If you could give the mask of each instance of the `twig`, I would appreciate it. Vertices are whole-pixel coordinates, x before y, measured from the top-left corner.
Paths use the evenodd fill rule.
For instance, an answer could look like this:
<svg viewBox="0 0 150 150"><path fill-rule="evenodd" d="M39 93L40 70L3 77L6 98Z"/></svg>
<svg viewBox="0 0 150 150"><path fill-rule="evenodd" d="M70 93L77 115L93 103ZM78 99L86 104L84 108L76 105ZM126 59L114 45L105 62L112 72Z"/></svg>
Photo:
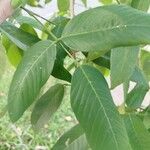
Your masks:
<svg viewBox="0 0 150 150"><path fill-rule="evenodd" d="M20 8L27 12L29 14L33 16L33 15L38 17L42 19L51 24L56 25L55 23L39 15L35 13L30 10L28 10L28 9L21 6Z"/></svg>
<svg viewBox="0 0 150 150"><path fill-rule="evenodd" d="M74 8L75 0L70 0L70 15L72 19L74 16Z"/></svg>
<svg viewBox="0 0 150 150"><path fill-rule="evenodd" d="M74 59L74 58L70 53L61 42L59 43L69 56L73 59Z"/></svg>
<svg viewBox="0 0 150 150"><path fill-rule="evenodd" d="M65 86L71 86L71 84L62 84Z"/></svg>
<svg viewBox="0 0 150 150"><path fill-rule="evenodd" d="M44 26L42 22L41 24L41 20L40 22L39 19L34 16L37 16L43 19L43 17L42 17L31 11L23 7L20 7L25 11L31 16L39 22L43 27L47 33L51 35L54 40L57 41L58 40L56 36L50 31L47 29L45 25ZM52 22L46 19L47 22L52 23ZM44 18L44 19L45 19L46 18Z"/></svg>
<svg viewBox="0 0 150 150"><path fill-rule="evenodd" d="M120 4L120 1L118 0L115 1L119 4Z"/></svg>
<svg viewBox="0 0 150 150"><path fill-rule="evenodd" d="M65 47L61 42L60 40L60 43L59 43L68 55L68 56L74 60L75 67L76 66L78 66L78 62L77 61L71 54Z"/></svg>

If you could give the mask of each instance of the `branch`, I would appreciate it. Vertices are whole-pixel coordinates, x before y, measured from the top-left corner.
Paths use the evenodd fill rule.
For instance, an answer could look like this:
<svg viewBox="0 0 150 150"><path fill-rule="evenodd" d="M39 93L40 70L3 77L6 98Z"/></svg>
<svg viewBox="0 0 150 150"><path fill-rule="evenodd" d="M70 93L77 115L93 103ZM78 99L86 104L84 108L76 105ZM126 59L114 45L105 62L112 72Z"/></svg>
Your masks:
<svg viewBox="0 0 150 150"><path fill-rule="evenodd" d="M72 19L74 16L74 8L75 0L70 0L70 15Z"/></svg>
<svg viewBox="0 0 150 150"><path fill-rule="evenodd" d="M58 40L56 36L50 31L47 29L45 25L43 25L44 24L40 22L39 19L38 20L35 16L39 17L45 20L51 24L52 24L56 25L54 23L50 21L35 13L21 6L20 8L27 12L27 13L38 21L43 27L47 33L51 35L56 42Z"/></svg>
<svg viewBox="0 0 150 150"><path fill-rule="evenodd" d="M115 1L119 4L120 4L120 1L118 0Z"/></svg>
<svg viewBox="0 0 150 150"><path fill-rule="evenodd" d="M28 10L28 9L21 6L20 8L27 12L28 14L32 16L36 16L42 19L51 24L56 25L55 23L39 15L35 13L30 10Z"/></svg>

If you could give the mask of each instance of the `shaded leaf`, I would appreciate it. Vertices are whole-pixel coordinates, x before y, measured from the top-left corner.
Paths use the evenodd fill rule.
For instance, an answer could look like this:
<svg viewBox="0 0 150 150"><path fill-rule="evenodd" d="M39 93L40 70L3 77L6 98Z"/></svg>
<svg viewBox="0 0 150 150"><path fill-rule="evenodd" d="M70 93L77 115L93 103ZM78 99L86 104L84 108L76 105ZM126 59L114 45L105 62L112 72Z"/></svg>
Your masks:
<svg viewBox="0 0 150 150"><path fill-rule="evenodd" d="M60 105L62 101L64 94L64 86L61 84L57 84L52 87L43 95L41 97L36 103L31 116L31 122L35 129L39 129L39 128L43 127L44 124L48 122L51 116L56 112Z"/></svg>
<svg viewBox="0 0 150 150"><path fill-rule="evenodd" d="M68 147L64 149L66 150L89 150L89 147L87 142L86 137L85 135L81 135L79 138L74 141L69 145L68 146Z"/></svg>
<svg viewBox="0 0 150 150"><path fill-rule="evenodd" d="M58 43L56 47L57 49L57 54L54 67L53 70L52 75L56 78L67 81L67 82L71 82L71 77L72 77L70 73L64 68L64 60L67 55L63 47L59 44ZM65 45L64 47L66 48Z"/></svg>
<svg viewBox="0 0 150 150"><path fill-rule="evenodd" d="M68 131L62 135L52 149L53 150L66 150L66 148L67 148L78 139L83 135L84 135L84 131L80 125L78 124L77 124Z"/></svg>
<svg viewBox="0 0 150 150"><path fill-rule="evenodd" d="M59 79L64 80L68 82L71 82L71 74L65 69L64 64L64 60L67 55L66 51L65 50L66 48L69 52L69 48L63 44L59 44L59 42L56 47L57 51L57 54L54 67L52 74L54 77ZM69 20L70 19L60 16L58 17L57 17L52 21L57 25L52 29L52 33L56 35L54 36L57 36L57 38L60 38L62 33L64 29L64 28ZM51 39L53 38L49 36L50 40Z"/></svg>
<svg viewBox="0 0 150 150"><path fill-rule="evenodd" d="M110 53L111 55L110 50L109 52L102 56L93 60L94 63L100 66L107 67L105 68L110 69Z"/></svg>

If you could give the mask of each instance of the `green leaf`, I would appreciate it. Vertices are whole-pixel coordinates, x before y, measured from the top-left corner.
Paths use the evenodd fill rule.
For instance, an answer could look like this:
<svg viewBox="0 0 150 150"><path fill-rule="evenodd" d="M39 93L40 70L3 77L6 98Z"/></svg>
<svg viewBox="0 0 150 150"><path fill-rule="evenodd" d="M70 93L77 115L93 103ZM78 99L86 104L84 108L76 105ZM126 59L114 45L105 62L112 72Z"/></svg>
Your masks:
<svg viewBox="0 0 150 150"><path fill-rule="evenodd" d="M22 5L25 5L27 2L27 0L11 0L11 6L15 9Z"/></svg>
<svg viewBox="0 0 150 150"><path fill-rule="evenodd" d="M67 12L69 10L70 4L70 0L57 0L57 5L60 12Z"/></svg>
<svg viewBox="0 0 150 150"><path fill-rule="evenodd" d="M43 95L41 97L36 103L31 116L31 122L33 126L35 129L39 129L39 128L43 127L43 125L47 123L52 115L56 112L60 105L62 101L64 94L64 86L61 84L57 84L52 87Z"/></svg>
<svg viewBox="0 0 150 150"><path fill-rule="evenodd" d="M31 46L38 42L40 39L37 37L22 30L16 27L10 23L9 22L5 22L1 24L0 27L0 31L5 35L15 44L20 48L24 50L26 50Z"/></svg>
<svg viewBox="0 0 150 150"><path fill-rule="evenodd" d="M68 82L71 82L71 75L64 67L64 60L67 55L66 51L65 50L66 48L69 52L69 48L63 44L59 44L59 42L56 47L57 51L57 54L54 67L52 74L54 77L59 79L64 80ZM57 17L52 21L57 25L52 29L52 33L56 36L58 37L56 38L60 38L64 29L64 28L69 20L70 19L60 16L58 17ZM50 36L48 37L51 39L53 39Z"/></svg>
<svg viewBox="0 0 150 150"><path fill-rule="evenodd" d="M6 68L6 59L7 59L4 48L2 45L1 40L0 43L0 81L1 79L1 78L3 75Z"/></svg>
<svg viewBox="0 0 150 150"><path fill-rule="evenodd" d="M86 7L87 5L87 0L81 0Z"/></svg>
<svg viewBox="0 0 150 150"><path fill-rule="evenodd" d="M106 81L100 72L96 69L92 67L84 65L84 66L79 67L75 72L72 79L71 90L71 105L75 114L77 118L84 130L85 131L88 142L92 149L93 150L98 150L102 149L109 150L130 150L130 147L127 135L121 118L112 99L109 88L106 82Z"/></svg>
<svg viewBox="0 0 150 150"><path fill-rule="evenodd" d="M110 59L111 51L109 51L109 52L102 56L93 60L94 63L100 66L105 67L108 69L110 69Z"/></svg>
<svg viewBox="0 0 150 150"><path fill-rule="evenodd" d="M114 88L120 84L128 81L133 73L134 71L134 69L138 60L139 48L138 46L134 47L134 46L130 47L120 47L112 50L111 53L111 88Z"/></svg>
<svg viewBox="0 0 150 150"><path fill-rule="evenodd" d="M21 25L19 29L21 29L26 32L38 37L37 33L33 27L28 24L25 24L25 23Z"/></svg>
<svg viewBox="0 0 150 150"><path fill-rule="evenodd" d="M147 80L142 71L140 68L136 67L134 71L133 75L132 75L130 80L136 83L136 85L132 91L131 89L131 92L127 95L126 102L128 106L135 109L140 107L142 103L145 96L149 89L149 85Z"/></svg>
<svg viewBox="0 0 150 150"><path fill-rule="evenodd" d="M38 1L39 3L39 0L28 0L27 3L29 5L33 7L38 7L39 5Z"/></svg>
<svg viewBox="0 0 150 150"><path fill-rule="evenodd" d="M65 69L63 65L64 65L64 60L67 55L63 47L59 44L58 43L56 47L57 49L57 54L54 67L53 70L52 75L56 78L67 81L67 82L71 82L71 77L72 77L70 73ZM64 46L65 48L67 47L65 46Z"/></svg>
<svg viewBox="0 0 150 150"><path fill-rule="evenodd" d="M123 89L124 97L124 101L126 101L128 93L128 92L130 85L130 81L126 81L128 82L124 82L123 85Z"/></svg>
<svg viewBox="0 0 150 150"><path fill-rule="evenodd" d="M101 56L102 56L108 52L105 50L103 51L92 51L88 52L88 58L87 56L88 60L93 60L99 58ZM109 53L109 50L108 51Z"/></svg>
<svg viewBox="0 0 150 150"><path fill-rule="evenodd" d="M124 4L131 5L132 0L118 0L119 2Z"/></svg>
<svg viewBox="0 0 150 150"><path fill-rule="evenodd" d="M140 61L141 66L144 73L149 81L150 81L150 52L142 50L141 52Z"/></svg>
<svg viewBox="0 0 150 150"><path fill-rule="evenodd" d="M122 46L132 46L142 44L149 44L150 42L150 15L141 11L139 11L130 7L123 5L111 5L107 6L103 6L88 10L80 14L75 17L69 22L65 28L61 39L62 39L65 44L69 47L74 50L83 51L103 51Z"/></svg>
<svg viewBox="0 0 150 150"><path fill-rule="evenodd" d="M16 45L12 43L12 44L7 51L7 56L11 64L15 67L17 67L20 62L21 62L22 58L22 52Z"/></svg>
<svg viewBox="0 0 150 150"><path fill-rule="evenodd" d="M32 18L25 16L19 15L21 16L19 16L16 18L15 19L20 25L25 24L27 24L33 27L34 28L41 30L43 30L43 26L36 20L35 20Z"/></svg>
<svg viewBox="0 0 150 150"><path fill-rule="evenodd" d="M57 38L60 38L64 29L66 25L70 19L62 16L59 16L55 18L51 21L55 24L55 27L53 28L51 32L54 33Z"/></svg>
<svg viewBox="0 0 150 150"><path fill-rule="evenodd" d="M66 150L66 148L70 147L70 145L80 138L80 137L84 135L84 131L80 125L78 124L77 124L68 131L62 135L53 147L52 150ZM74 149L77 150L81 150L79 149ZM83 143L82 144L83 146Z"/></svg>
<svg viewBox="0 0 150 150"><path fill-rule="evenodd" d="M134 8L144 11L148 11L150 4L150 0L143 0L145 1L141 0L132 0L131 6Z"/></svg>
<svg viewBox="0 0 150 150"><path fill-rule="evenodd" d="M61 65L62 64L56 63L57 62L57 58L54 66L52 74L55 78L63 80L69 82L71 82L71 76L72 78L71 74Z"/></svg>
<svg viewBox="0 0 150 150"><path fill-rule="evenodd" d="M1 38L2 45L3 45L6 51L6 53L12 43L5 35L2 35Z"/></svg>
<svg viewBox="0 0 150 150"><path fill-rule="evenodd" d="M86 136L84 135L80 136L79 138L74 141L69 145L68 146L68 147L64 149L67 150L89 150L88 144L86 138Z"/></svg>
<svg viewBox="0 0 150 150"><path fill-rule="evenodd" d="M36 98L38 95L41 88L46 82L51 74L56 56L56 49L55 44L48 40L49 41L43 41L39 42L31 47L25 54L23 58L16 71L11 84L8 96L8 108L10 119L14 122L18 120L23 114L25 110L29 107Z"/></svg>
<svg viewBox="0 0 150 150"><path fill-rule="evenodd" d="M111 4L113 0L98 0L101 2L106 5L109 4Z"/></svg>
<svg viewBox="0 0 150 150"><path fill-rule="evenodd" d="M45 4L46 4L52 1L53 0L45 0Z"/></svg>
<svg viewBox="0 0 150 150"><path fill-rule="evenodd" d="M22 59L23 51L20 49L12 42L4 35L2 37L2 44L4 47L6 51L7 57L10 63L15 67L17 67L21 60Z"/></svg>
<svg viewBox="0 0 150 150"><path fill-rule="evenodd" d="M148 129L149 131L150 127L150 107L148 106L145 111L144 113L143 122L147 130ZM149 95L150 97L150 93L149 91Z"/></svg>
<svg viewBox="0 0 150 150"><path fill-rule="evenodd" d="M149 150L150 148L150 135L149 133L144 126L144 125L140 119L134 115L126 115L128 116L124 116L124 121L128 135L129 139L132 149L133 150Z"/></svg>

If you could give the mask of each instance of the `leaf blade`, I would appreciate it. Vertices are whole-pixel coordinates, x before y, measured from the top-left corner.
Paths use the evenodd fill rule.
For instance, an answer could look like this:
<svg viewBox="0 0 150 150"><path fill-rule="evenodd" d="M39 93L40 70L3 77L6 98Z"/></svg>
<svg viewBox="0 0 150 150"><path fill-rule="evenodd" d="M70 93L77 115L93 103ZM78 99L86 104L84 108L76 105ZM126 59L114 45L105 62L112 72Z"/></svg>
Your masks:
<svg viewBox="0 0 150 150"><path fill-rule="evenodd" d="M97 150L105 147L106 150L112 149L113 146L113 150L126 149L130 149L130 147L128 143L128 139L126 133L123 123L115 107L116 107L113 102L112 99L108 86L104 78L99 71L91 67L87 66L81 66L81 67L77 69L73 76L72 80L71 93L71 105L75 114L81 125L85 131L87 138L88 141L90 145L93 150ZM105 137L110 138L109 142L105 139L107 138ZM117 127L115 122L118 122Z"/></svg>
<svg viewBox="0 0 150 150"><path fill-rule="evenodd" d="M72 143L77 139L83 135L84 133L84 129L83 131L82 127L78 124L76 125L69 130L61 136L54 146L53 146L52 150L63 150L65 149Z"/></svg>
<svg viewBox="0 0 150 150"><path fill-rule="evenodd" d="M63 34L61 38L65 44L69 47L74 50L85 51L102 51L122 46L133 46L141 44L146 44L150 43L149 28L150 28L149 24L150 20L149 14L137 10L127 6L121 5L110 5L108 6L104 6L91 9L80 14L75 17L68 23L64 30Z"/></svg>
<svg viewBox="0 0 150 150"><path fill-rule="evenodd" d="M132 150L149 150L150 148L150 134L149 134L141 120L136 116L134 115L130 115L130 114L124 117L124 121L128 135L132 148Z"/></svg>
<svg viewBox="0 0 150 150"><path fill-rule="evenodd" d="M136 66L134 71L131 77L131 81L135 82L136 84L137 85L133 88L134 89L129 92L131 93L128 93L126 98L126 102L128 106L134 109L141 107L141 105L145 96L149 89L149 85L147 80L145 76L140 68Z"/></svg>
<svg viewBox="0 0 150 150"><path fill-rule="evenodd" d="M23 114L26 109L30 106L37 96L38 92L39 94L40 89L45 83L49 77L52 71L54 64L54 63L56 56L56 49L55 44L50 41L46 40L48 41L43 41L39 42L33 46L26 52L24 57L23 58L16 71L11 84L8 96L8 108L10 119L14 122L18 120ZM32 89L32 94L31 92Z"/></svg>
<svg viewBox="0 0 150 150"><path fill-rule="evenodd" d="M111 88L114 88L120 84L128 81L133 73L135 67L138 59L139 49L138 45L137 47L132 46L134 47L121 47L114 49L112 49L111 54Z"/></svg>
<svg viewBox="0 0 150 150"><path fill-rule="evenodd" d="M62 101L64 94L64 86L61 84L57 84L53 86L46 92L46 93L41 96L41 97L36 103L34 107L33 111L31 115L31 122L32 124L35 129L39 129L39 128L43 127L44 124L47 123L51 116L56 112L60 105Z"/></svg>
<svg viewBox="0 0 150 150"><path fill-rule="evenodd" d="M15 44L20 48L24 50L26 50L31 46L40 41L41 40L37 37L22 30L16 27L10 23L9 22L5 22L1 24L0 27L0 31L4 34Z"/></svg>

